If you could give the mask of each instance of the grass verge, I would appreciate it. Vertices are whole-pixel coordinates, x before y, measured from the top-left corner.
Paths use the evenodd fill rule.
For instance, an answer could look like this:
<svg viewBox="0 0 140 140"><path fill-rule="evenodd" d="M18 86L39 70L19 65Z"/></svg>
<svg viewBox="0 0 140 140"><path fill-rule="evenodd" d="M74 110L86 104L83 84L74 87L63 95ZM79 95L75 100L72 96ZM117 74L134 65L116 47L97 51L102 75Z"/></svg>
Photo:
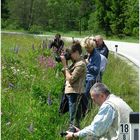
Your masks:
<svg viewBox="0 0 140 140"><path fill-rule="evenodd" d="M18 139L39 140L37 139L46 140L53 140L51 139L60 140L64 139L59 136L60 130L66 130L68 126L68 114L62 115L64 116L59 116L58 112L61 95L61 91L63 86L64 80L61 70L62 66L61 63L57 63L54 61L54 57L51 51L47 49L48 42L43 38L38 38L30 36L18 35L6 35L2 34L1 42L2 48L2 59L1 57L2 65L2 79L1 112L1 127L2 129L1 136L3 140L11 139L12 140ZM103 76L103 82L109 87L112 92L121 97L132 107L134 111L139 111L138 106L139 103L138 98L139 97L138 90L138 69L128 65L125 61L123 61L118 57L116 57L112 54L110 54L107 68ZM95 105L90 113L83 119L81 123L82 127L84 127L90 123L95 115L98 109Z"/></svg>

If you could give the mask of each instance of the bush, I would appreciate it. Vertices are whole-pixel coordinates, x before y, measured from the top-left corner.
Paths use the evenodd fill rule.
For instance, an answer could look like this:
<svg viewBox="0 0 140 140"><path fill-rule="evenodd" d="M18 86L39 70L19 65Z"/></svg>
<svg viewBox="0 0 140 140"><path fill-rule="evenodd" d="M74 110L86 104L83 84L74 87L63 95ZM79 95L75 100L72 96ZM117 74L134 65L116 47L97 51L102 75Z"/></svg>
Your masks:
<svg viewBox="0 0 140 140"><path fill-rule="evenodd" d="M7 29L11 29L16 30L22 28L20 27L19 27L18 23L15 21L9 20L11 19L6 20L2 19L1 22L2 24L1 25L2 29L6 28Z"/></svg>
<svg viewBox="0 0 140 140"><path fill-rule="evenodd" d="M101 29L100 29L98 20L96 18L95 13L92 13L90 16L89 20L88 21L88 29L94 31L92 32L97 33L101 31Z"/></svg>
<svg viewBox="0 0 140 140"><path fill-rule="evenodd" d="M38 25L32 25L29 30L30 33L34 33L38 34L43 33L43 27L42 27Z"/></svg>

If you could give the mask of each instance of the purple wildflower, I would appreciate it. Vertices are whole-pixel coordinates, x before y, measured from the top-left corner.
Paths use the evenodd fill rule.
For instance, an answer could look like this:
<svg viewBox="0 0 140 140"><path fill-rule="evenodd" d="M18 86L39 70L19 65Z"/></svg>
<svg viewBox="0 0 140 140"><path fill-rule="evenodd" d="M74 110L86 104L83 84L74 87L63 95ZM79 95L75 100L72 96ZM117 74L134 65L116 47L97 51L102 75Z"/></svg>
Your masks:
<svg viewBox="0 0 140 140"><path fill-rule="evenodd" d="M14 88L14 85L11 83L9 83L9 88Z"/></svg>
<svg viewBox="0 0 140 140"><path fill-rule="evenodd" d="M47 60L47 67L54 68L56 65L55 61L50 57L48 57Z"/></svg>
<svg viewBox="0 0 140 140"><path fill-rule="evenodd" d="M47 48L46 42L43 40L42 47L43 45L43 49Z"/></svg>
<svg viewBox="0 0 140 140"><path fill-rule="evenodd" d="M14 52L17 54L19 52L19 48L17 46L14 48Z"/></svg>
<svg viewBox="0 0 140 140"><path fill-rule="evenodd" d="M46 57L42 56L40 56L39 59L39 63L40 65L45 66L46 64Z"/></svg>
<svg viewBox="0 0 140 140"><path fill-rule="evenodd" d="M28 128L28 130L31 134L34 130L33 123L32 122Z"/></svg>
<svg viewBox="0 0 140 140"><path fill-rule="evenodd" d="M32 44L32 50L35 50L34 44Z"/></svg>
<svg viewBox="0 0 140 140"><path fill-rule="evenodd" d="M52 102L51 97L49 92L47 101L48 105L52 105Z"/></svg>

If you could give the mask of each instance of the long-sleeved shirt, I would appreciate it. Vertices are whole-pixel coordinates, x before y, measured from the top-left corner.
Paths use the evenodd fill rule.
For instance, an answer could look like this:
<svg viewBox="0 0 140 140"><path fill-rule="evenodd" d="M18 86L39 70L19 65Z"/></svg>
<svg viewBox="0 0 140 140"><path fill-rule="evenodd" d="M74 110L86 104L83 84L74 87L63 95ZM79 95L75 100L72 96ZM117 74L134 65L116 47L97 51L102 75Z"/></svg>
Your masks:
<svg viewBox="0 0 140 140"><path fill-rule="evenodd" d="M88 59L87 69L86 78L87 81L94 80L96 80L96 78L100 70L101 57L99 53L94 49L92 53L92 55L91 53Z"/></svg>
<svg viewBox="0 0 140 140"><path fill-rule="evenodd" d="M107 58L108 58L109 50L103 41L103 44L95 48L99 53L103 55Z"/></svg>
<svg viewBox="0 0 140 140"><path fill-rule="evenodd" d="M95 117L92 123L91 124L80 131L78 132L78 136L81 137L90 136L90 135L94 138L96 138L101 137L105 132L106 134L106 132L112 123L116 115L116 112L112 106L108 104L105 104L101 106L98 113Z"/></svg>
<svg viewBox="0 0 140 140"><path fill-rule="evenodd" d="M129 105L122 99L118 97L113 94L110 94L101 106L98 113L95 117L92 123L87 127L78 132L78 136L81 137L88 136L91 138L96 139L96 138L99 140L99 139L104 140L118 140L122 139L121 131L119 130L122 123L127 124L125 123L129 123L129 113L133 111ZM128 138L130 137L128 132L128 135L127 133Z"/></svg>
<svg viewBox="0 0 140 140"><path fill-rule="evenodd" d="M49 48L56 47L59 51L59 49L63 49L64 45L64 44L63 40L59 39L54 39L53 43L52 41L51 44L50 43Z"/></svg>
<svg viewBox="0 0 140 140"><path fill-rule="evenodd" d="M107 58L101 54L100 53L101 58L100 71L100 72L104 72L108 61L107 62Z"/></svg>
<svg viewBox="0 0 140 140"><path fill-rule="evenodd" d="M71 75L71 78L68 80L66 80L65 87L65 92L66 94L71 93L84 93L85 90L84 86L85 82L86 70L86 65L85 63L82 59L81 57L80 59L73 63L72 65L73 66L69 68L69 71Z"/></svg>

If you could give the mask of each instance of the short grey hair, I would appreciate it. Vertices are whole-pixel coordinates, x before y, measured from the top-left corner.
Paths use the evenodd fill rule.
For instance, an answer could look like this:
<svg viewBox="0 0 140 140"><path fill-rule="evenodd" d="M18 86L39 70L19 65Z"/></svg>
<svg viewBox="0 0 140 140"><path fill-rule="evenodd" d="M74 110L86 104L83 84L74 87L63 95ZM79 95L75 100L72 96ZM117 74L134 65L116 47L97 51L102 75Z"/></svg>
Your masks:
<svg viewBox="0 0 140 140"><path fill-rule="evenodd" d="M100 35L96 35L95 38L96 39L102 40L103 42L103 37Z"/></svg>
<svg viewBox="0 0 140 140"><path fill-rule="evenodd" d="M91 95L94 91L94 94L101 94L102 93L108 96L110 93L109 89L108 88L105 84L101 83L96 83L91 87L90 91Z"/></svg>

